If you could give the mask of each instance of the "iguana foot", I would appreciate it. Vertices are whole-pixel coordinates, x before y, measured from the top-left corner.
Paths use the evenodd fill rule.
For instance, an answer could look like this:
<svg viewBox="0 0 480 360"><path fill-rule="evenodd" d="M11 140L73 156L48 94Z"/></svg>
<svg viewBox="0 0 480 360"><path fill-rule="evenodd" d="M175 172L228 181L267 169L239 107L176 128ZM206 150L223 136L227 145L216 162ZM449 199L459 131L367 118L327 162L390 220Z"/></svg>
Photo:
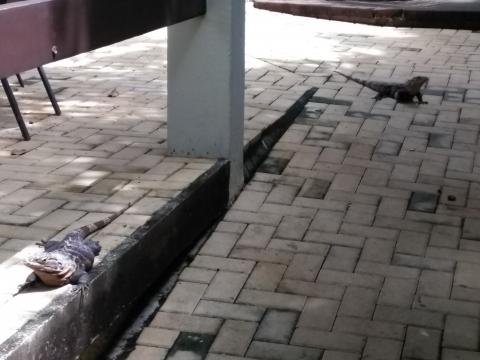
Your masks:
<svg viewBox="0 0 480 360"><path fill-rule="evenodd" d="M34 285L38 278L37 277L35 274L36 273L31 273L27 278L25 281L26 282L22 284L17 287L17 292L12 295L12 296L16 296L21 292L26 289Z"/></svg>
<svg viewBox="0 0 480 360"><path fill-rule="evenodd" d="M84 293L88 290L89 286L88 284L77 284L79 285L74 285L74 286L71 292L73 294L71 295L76 295L80 293L80 297L81 295L83 298Z"/></svg>

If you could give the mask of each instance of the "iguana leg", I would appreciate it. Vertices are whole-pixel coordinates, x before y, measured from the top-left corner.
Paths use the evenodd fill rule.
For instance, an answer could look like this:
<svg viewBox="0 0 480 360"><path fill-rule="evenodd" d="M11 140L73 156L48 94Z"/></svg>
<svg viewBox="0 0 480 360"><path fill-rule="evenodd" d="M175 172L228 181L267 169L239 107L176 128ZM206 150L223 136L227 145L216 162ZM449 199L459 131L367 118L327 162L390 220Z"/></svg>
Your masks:
<svg viewBox="0 0 480 360"><path fill-rule="evenodd" d="M25 281L25 283L21 285L17 288L17 292L12 296L16 296L17 295L24 290L32 286L38 279L38 278L35 273L32 272L27 278Z"/></svg>
<svg viewBox="0 0 480 360"><path fill-rule="evenodd" d="M418 98L419 104L428 104L428 102L427 101L423 101L422 95L423 94L419 93L415 96Z"/></svg>
<svg viewBox="0 0 480 360"><path fill-rule="evenodd" d="M88 289L89 284L88 283L89 278L87 272L83 270L77 270L70 278L70 284L75 285L76 285L75 289L73 291L74 295L75 294L79 292L83 293L84 290Z"/></svg>

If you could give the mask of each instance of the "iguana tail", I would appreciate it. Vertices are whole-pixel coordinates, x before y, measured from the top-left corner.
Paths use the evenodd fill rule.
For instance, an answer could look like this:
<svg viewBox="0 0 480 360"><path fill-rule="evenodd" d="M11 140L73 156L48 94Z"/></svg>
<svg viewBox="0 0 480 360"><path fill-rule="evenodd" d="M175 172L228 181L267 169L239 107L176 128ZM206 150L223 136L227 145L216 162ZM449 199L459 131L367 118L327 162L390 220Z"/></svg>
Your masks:
<svg viewBox="0 0 480 360"><path fill-rule="evenodd" d="M130 203L126 208L115 213L102 220L96 222L91 224L86 225L75 230L72 232L76 232L80 237L84 239L89 235L103 228L109 224L122 214L130 205Z"/></svg>
<svg viewBox="0 0 480 360"><path fill-rule="evenodd" d="M338 71L334 71L334 72L339 74L348 79L349 80L353 81L364 86L367 86L367 82L366 80L362 80L348 75L342 73Z"/></svg>

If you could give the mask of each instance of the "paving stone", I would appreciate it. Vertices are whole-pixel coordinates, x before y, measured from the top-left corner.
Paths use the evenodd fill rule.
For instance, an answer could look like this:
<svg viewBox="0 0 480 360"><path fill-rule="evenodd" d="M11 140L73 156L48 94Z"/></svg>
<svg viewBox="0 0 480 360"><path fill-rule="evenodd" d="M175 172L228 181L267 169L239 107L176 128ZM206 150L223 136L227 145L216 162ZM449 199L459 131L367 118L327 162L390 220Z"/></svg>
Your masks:
<svg viewBox="0 0 480 360"><path fill-rule="evenodd" d="M195 257L194 261L191 264L191 266L215 270L223 270L228 271L250 273L253 268L255 263L253 261L236 259L230 259L218 257L208 256L204 256L200 255Z"/></svg>
<svg viewBox="0 0 480 360"><path fill-rule="evenodd" d="M409 308L411 306L417 285L417 279L404 279L389 277L387 277L380 293L378 301L379 304Z"/></svg>
<svg viewBox="0 0 480 360"><path fill-rule="evenodd" d="M254 191L242 191L231 208L234 209L244 211L257 211L263 203L266 197L265 193Z"/></svg>
<svg viewBox="0 0 480 360"><path fill-rule="evenodd" d="M275 225L275 226L279 224L281 220L281 216L277 214L271 214L254 212L250 212L234 210L230 210L225 214L224 220L233 222L237 222L251 224L249 223L256 224L271 225Z"/></svg>
<svg viewBox="0 0 480 360"><path fill-rule="evenodd" d="M281 253L285 252L296 253L312 254L319 255L327 255L329 249L330 249L329 245L325 244L321 244L304 241L299 241L276 239L272 239L268 245L268 249L278 249ZM285 264L290 264L291 256Z"/></svg>
<svg viewBox="0 0 480 360"><path fill-rule="evenodd" d="M277 287L279 283L282 278L284 273L287 268L285 265L270 263L262 262L257 263L248 280L246 284L245 283L245 288L257 289L258 290L274 291Z"/></svg>
<svg viewBox="0 0 480 360"><path fill-rule="evenodd" d="M192 313L197 305L200 299L203 295L208 285L204 284L182 282L178 282L161 308L163 311L172 312L188 313Z"/></svg>
<svg viewBox="0 0 480 360"><path fill-rule="evenodd" d="M359 352L363 349L365 338L361 336L339 332L330 332L300 327L295 330L290 343L293 345L306 346L329 350L343 350L349 352Z"/></svg>
<svg viewBox="0 0 480 360"><path fill-rule="evenodd" d="M339 306L339 302L334 300L325 299L309 298L306 302L297 324L298 327L305 327L314 328L322 330L331 330L334 321L336 317L337 310Z"/></svg>
<svg viewBox="0 0 480 360"><path fill-rule="evenodd" d="M237 296L241 290L244 284L247 279L247 275L242 273L238 273L223 271L219 271L215 276L206 290L203 296L204 299L217 300L217 301L234 302Z"/></svg>
<svg viewBox="0 0 480 360"><path fill-rule="evenodd" d="M355 286L371 288L380 288L383 283L383 277L378 275L374 275L354 273L349 273L337 271L327 270L321 270L317 278L317 282L321 283L338 284L346 286L354 285Z"/></svg>
<svg viewBox="0 0 480 360"><path fill-rule="evenodd" d="M246 355L255 358L278 360L288 360L292 359L305 360L314 360L318 359L322 353L321 350L304 347L294 346L267 342L253 341Z"/></svg>
<svg viewBox="0 0 480 360"><path fill-rule="evenodd" d="M289 239L300 240L302 239L310 224L311 220L307 218L294 217L290 216L285 216L278 227L275 235L277 237Z"/></svg>
<svg viewBox="0 0 480 360"><path fill-rule="evenodd" d="M440 345L441 335L440 331L431 329L409 326L407 330L403 354L404 357L418 359L433 360L438 358Z"/></svg>
<svg viewBox="0 0 480 360"><path fill-rule="evenodd" d="M460 229L452 226L434 225L433 227L429 244L431 246L445 247L454 248L458 248L460 237Z"/></svg>
<svg viewBox="0 0 480 360"><path fill-rule="evenodd" d="M480 240L480 220L476 219L468 218L466 218L464 222L462 237L467 239Z"/></svg>
<svg viewBox="0 0 480 360"><path fill-rule="evenodd" d="M389 177L389 173L387 171L376 169L372 169L370 168L366 170L361 182L361 183L365 185L378 186L386 186L388 182Z"/></svg>
<svg viewBox="0 0 480 360"><path fill-rule="evenodd" d="M275 228L271 226L252 224L248 225L248 226L238 242L239 245L246 246L254 247L265 248L272 236L275 230Z"/></svg>
<svg viewBox="0 0 480 360"><path fill-rule="evenodd" d="M330 350L326 350L323 355L322 360L356 360L360 359L360 355L350 352L346 352Z"/></svg>
<svg viewBox="0 0 480 360"><path fill-rule="evenodd" d="M377 207L375 206L360 204L352 204L348 209L344 219L345 222L353 223L357 224L370 225L372 224L376 213Z"/></svg>
<svg viewBox="0 0 480 360"><path fill-rule="evenodd" d="M438 200L438 195L436 194L421 192L413 192L409 203L408 210L425 212L434 213L437 206Z"/></svg>
<svg viewBox="0 0 480 360"><path fill-rule="evenodd" d="M244 355L248 347L256 329L257 325L256 323L236 320L226 320L223 325L218 335L215 339L210 350L210 351L234 355Z"/></svg>
<svg viewBox="0 0 480 360"><path fill-rule="evenodd" d="M442 329L444 325L444 315L441 313L429 311L419 310L418 309L412 310L408 308L401 308L394 306L390 306L378 305L375 310L375 313L373 319L382 321L398 323L408 325L413 325L431 328Z"/></svg>
<svg viewBox="0 0 480 360"><path fill-rule="evenodd" d="M300 311L302 310L306 300L305 296L298 295L277 293L257 290L244 289L240 294L237 302L240 303L253 305L261 307L266 307L283 310L287 310Z"/></svg>
<svg viewBox="0 0 480 360"><path fill-rule="evenodd" d="M403 340L405 329L404 325L385 322L375 321L351 317L339 317L335 321L333 331L336 331L355 334L364 336L373 337L390 338L392 339Z"/></svg>
<svg viewBox="0 0 480 360"><path fill-rule="evenodd" d="M321 231L336 233L340 227L341 223L343 219L343 213L335 211L319 210L317 214L313 220L311 224L310 229L314 230Z"/></svg>
<svg viewBox="0 0 480 360"><path fill-rule="evenodd" d="M192 282L204 283L208 284L212 280L216 273L216 271L212 270L202 269L198 268L188 267L183 270L179 277L179 281Z"/></svg>
<svg viewBox="0 0 480 360"><path fill-rule="evenodd" d="M299 315L295 312L275 310L268 310L261 322L254 338L257 340L271 342L287 344L289 341L294 329Z"/></svg>
<svg viewBox="0 0 480 360"><path fill-rule="evenodd" d="M330 186L330 190L342 191L351 192L355 192L356 189L361 179L361 177L359 176L347 174L337 174L334 179Z"/></svg>
<svg viewBox="0 0 480 360"><path fill-rule="evenodd" d="M298 195L302 197L318 199L323 199L328 191L330 185L330 181L319 179L307 179L305 183L300 191Z"/></svg>
<svg viewBox="0 0 480 360"><path fill-rule="evenodd" d="M294 255L290 252L285 251L290 249L285 249L281 246L276 247L271 244L277 242L287 242L283 241L274 239L270 243L268 249L262 249L246 247L237 247L233 249L230 255L230 258L235 258L248 260L252 260L262 262L268 262L282 264L289 264Z"/></svg>
<svg viewBox="0 0 480 360"><path fill-rule="evenodd" d="M339 300L342 298L344 291L344 286L338 285L333 285L322 283L316 283L294 280L287 280L283 279L279 284L277 290L279 292L289 293L293 294L309 296L310 297L314 297L330 299Z"/></svg>
<svg viewBox="0 0 480 360"><path fill-rule="evenodd" d="M237 304L233 304L221 302L213 301L201 300L193 313L197 315L202 315L221 318L241 320L250 321L260 321L264 313L264 309L260 307L247 305Z"/></svg>
<svg viewBox="0 0 480 360"><path fill-rule="evenodd" d="M335 234L327 233L316 231L309 231L305 236L305 241L317 242L322 243L333 245L345 246L350 247L361 248L364 243L364 238L360 236L340 234Z"/></svg>
<svg viewBox="0 0 480 360"><path fill-rule="evenodd" d="M182 332L199 333L216 334L222 324L222 320L214 318L210 318L202 316L198 316L175 313L158 312L152 321L149 326L180 331Z"/></svg>
<svg viewBox="0 0 480 360"><path fill-rule="evenodd" d="M390 263L394 249L395 245L394 241L378 239L371 238L366 240L366 241L361 254L361 259L369 261L385 263Z"/></svg>
<svg viewBox="0 0 480 360"><path fill-rule="evenodd" d="M403 218L405 214L407 208L408 202L407 200L387 197L382 197L382 199L377 210L377 214L390 217Z"/></svg>
<svg viewBox="0 0 480 360"><path fill-rule="evenodd" d="M420 276L419 284L418 285L417 294L448 298L450 297L452 282L453 277L451 273L437 271L423 270Z"/></svg>
<svg viewBox="0 0 480 360"><path fill-rule="evenodd" d="M332 246L322 268L324 269L344 271L348 272L352 272L355 268L359 254L359 250L358 249L340 246Z"/></svg>
<svg viewBox="0 0 480 360"><path fill-rule="evenodd" d="M39 227L60 230L70 225L83 216L85 212L71 210L67 210L59 209L37 221L34 225Z"/></svg>
<svg viewBox="0 0 480 360"><path fill-rule="evenodd" d="M395 252L412 255L418 255L420 256L424 255L427 247L428 239L428 234L424 233L403 230L400 233L397 243Z"/></svg>
<svg viewBox="0 0 480 360"><path fill-rule="evenodd" d="M55 210L63 205L66 201L60 200L39 198L29 203L14 213L17 215L30 216L39 218Z"/></svg>
<svg viewBox="0 0 480 360"><path fill-rule="evenodd" d="M446 299L439 298L427 296L423 296L418 297L413 305L413 309L420 309L439 312L456 315L477 317L480 312L480 305L474 302Z"/></svg>
<svg viewBox="0 0 480 360"><path fill-rule="evenodd" d="M293 201L295 197L299 190L298 187L289 185L277 184L273 189L268 196L265 201L270 203L274 203L285 204L290 205Z"/></svg>
<svg viewBox="0 0 480 360"><path fill-rule="evenodd" d="M164 348L162 348L147 346L136 345L134 351L128 355L127 360L162 360L166 357L168 350Z"/></svg>
<svg viewBox="0 0 480 360"><path fill-rule="evenodd" d="M478 338L479 334L480 326L479 320L473 318L447 315L446 320L442 346L444 347L477 351L479 350Z"/></svg>
<svg viewBox="0 0 480 360"><path fill-rule="evenodd" d="M480 266L475 264L470 264L461 262L457 262L457 267L455 272L454 283L455 286L473 288L480 289L480 280L478 276L478 271L480 270Z"/></svg>
<svg viewBox="0 0 480 360"><path fill-rule="evenodd" d="M363 352L363 358L367 359L376 360L396 360L400 359L403 343L402 341L381 338L369 337L366 344L365 348Z"/></svg>
<svg viewBox="0 0 480 360"><path fill-rule="evenodd" d="M155 328L147 327L142 330L142 331L137 341L137 344L145 346L151 346L168 348L173 345L180 332L175 330L171 330Z"/></svg>
<svg viewBox="0 0 480 360"><path fill-rule="evenodd" d="M245 229L247 225L243 223L229 222L225 221L221 221L217 226L216 231L229 233L242 234Z"/></svg>
<svg viewBox="0 0 480 360"><path fill-rule="evenodd" d="M352 224L347 224L345 223L341 226L340 233L349 234L357 236L362 236L376 238L380 238L394 240L398 237L398 231L393 229L389 229L376 227Z"/></svg>
<svg viewBox="0 0 480 360"><path fill-rule="evenodd" d="M351 286L347 288L343 298L338 312L339 316L350 316L366 318L370 319L372 317L375 307L378 295L378 290Z"/></svg>
<svg viewBox="0 0 480 360"><path fill-rule="evenodd" d="M356 272L360 273L373 274L384 276L401 278L410 279L414 279L418 278L419 274L419 270L417 269L410 268L399 266L377 263L366 261L358 261Z"/></svg>
<svg viewBox="0 0 480 360"><path fill-rule="evenodd" d="M203 255L207 255L224 257L228 255L236 243L238 239L238 234L232 233L224 233L216 231L217 232L212 233L206 243L202 247L199 253Z"/></svg>
<svg viewBox="0 0 480 360"><path fill-rule="evenodd" d="M480 360L480 352L474 352L461 350L447 349L444 348L442 352L442 359L445 360Z"/></svg>
<svg viewBox="0 0 480 360"><path fill-rule="evenodd" d="M285 278L290 279L302 280L309 281L314 281L322 265L324 260L324 256L301 254L295 254L285 274Z"/></svg>

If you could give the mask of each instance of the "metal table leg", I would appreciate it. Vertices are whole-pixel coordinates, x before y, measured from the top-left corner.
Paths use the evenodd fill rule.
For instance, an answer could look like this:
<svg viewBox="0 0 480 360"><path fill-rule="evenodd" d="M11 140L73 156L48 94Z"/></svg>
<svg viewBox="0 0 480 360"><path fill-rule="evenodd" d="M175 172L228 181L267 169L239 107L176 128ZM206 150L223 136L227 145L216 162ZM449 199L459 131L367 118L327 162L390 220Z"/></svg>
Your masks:
<svg viewBox="0 0 480 360"><path fill-rule="evenodd" d="M46 90L49 98L54 109L56 115L60 115L61 111L59 107L54 94L51 87L47 77L44 71L42 66L39 66L37 69Z"/></svg>
<svg viewBox="0 0 480 360"><path fill-rule="evenodd" d="M16 74L17 80L20 86L23 87L25 86L22 78L20 74Z"/></svg>
<svg viewBox="0 0 480 360"><path fill-rule="evenodd" d="M25 124L14 95L12 90L9 84L7 79L3 78L2 77L1 82L2 86L6 94L12 110L14 114L22 135L25 140L30 140L30 136L27 128Z"/></svg>

